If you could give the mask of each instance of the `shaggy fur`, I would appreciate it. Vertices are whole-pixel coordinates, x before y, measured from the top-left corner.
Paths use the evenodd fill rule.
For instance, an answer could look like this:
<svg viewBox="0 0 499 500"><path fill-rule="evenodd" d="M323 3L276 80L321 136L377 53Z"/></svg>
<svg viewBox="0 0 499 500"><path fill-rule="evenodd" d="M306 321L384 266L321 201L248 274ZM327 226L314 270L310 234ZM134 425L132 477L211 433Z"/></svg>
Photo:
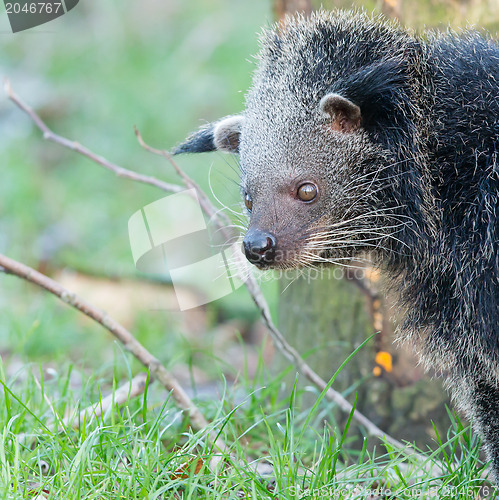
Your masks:
<svg viewBox="0 0 499 500"><path fill-rule="evenodd" d="M343 263L368 251L398 289L407 313L400 337L414 341L425 363L443 373L458 405L472 418L483 439L497 482L499 478L499 167L499 45L477 32L427 34L421 39L381 19L353 12L318 12L308 19L297 17L264 32L256 73L242 114L206 127L177 148L176 153L224 150L240 153L243 192L251 201L250 230L274 236L276 244L272 262L263 262L260 267L292 267L325 263ZM316 184L319 195L311 202L302 202L296 192L304 182ZM358 106L362 119L349 122L348 108L353 115ZM348 104L339 108L339 99Z"/></svg>

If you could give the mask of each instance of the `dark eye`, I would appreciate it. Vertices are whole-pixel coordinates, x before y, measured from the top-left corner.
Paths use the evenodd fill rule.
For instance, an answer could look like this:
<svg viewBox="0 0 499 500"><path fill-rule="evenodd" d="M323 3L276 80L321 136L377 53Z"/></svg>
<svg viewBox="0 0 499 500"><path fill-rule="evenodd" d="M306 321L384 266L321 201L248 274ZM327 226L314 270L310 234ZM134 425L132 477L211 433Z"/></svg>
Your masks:
<svg viewBox="0 0 499 500"><path fill-rule="evenodd" d="M252 202L251 198L248 193L245 193L244 196L244 202L247 209L251 212L252 208Z"/></svg>
<svg viewBox="0 0 499 500"><path fill-rule="evenodd" d="M310 183L303 183L298 189L297 194L298 198L302 201L307 202L311 201L315 199L318 193L318 189L317 188L314 184Z"/></svg>

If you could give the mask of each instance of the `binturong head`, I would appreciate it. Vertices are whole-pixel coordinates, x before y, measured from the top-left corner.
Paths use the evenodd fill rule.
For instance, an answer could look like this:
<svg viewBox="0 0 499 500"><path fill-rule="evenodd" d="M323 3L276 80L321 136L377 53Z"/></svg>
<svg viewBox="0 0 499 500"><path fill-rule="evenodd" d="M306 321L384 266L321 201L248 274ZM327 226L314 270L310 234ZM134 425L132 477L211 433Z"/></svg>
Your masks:
<svg viewBox="0 0 499 500"><path fill-rule="evenodd" d="M320 13L307 19L300 17L292 18L264 33L257 68L243 113L221 119L196 132L174 150L175 154L218 150L240 155L242 195L250 222L242 245L248 260L260 268L292 268L331 262L340 263L367 251L400 255L399 235L410 225L407 206L400 201L404 189L417 185L417 180L404 178L411 169L408 155L413 147L413 128L410 89L406 57L415 41L391 26L362 14Z"/></svg>

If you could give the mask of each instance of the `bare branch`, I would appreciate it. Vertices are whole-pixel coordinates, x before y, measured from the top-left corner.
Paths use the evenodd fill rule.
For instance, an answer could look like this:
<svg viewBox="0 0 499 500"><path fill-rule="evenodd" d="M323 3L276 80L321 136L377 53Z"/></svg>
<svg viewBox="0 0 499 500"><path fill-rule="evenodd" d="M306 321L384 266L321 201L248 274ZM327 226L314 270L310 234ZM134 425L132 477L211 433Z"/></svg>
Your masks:
<svg viewBox="0 0 499 500"><path fill-rule="evenodd" d="M27 105L13 92L9 81L4 79L4 88L9 98L22 110L28 115L35 124L43 133L44 139L57 143L82 155L114 173L119 177L129 179L138 182L151 185L167 192L171 192L175 193L185 191L181 186L164 182L154 177L143 175L124 168L109 161L105 158L96 154L87 148L76 142L63 137L54 133L41 119L32 108Z"/></svg>
<svg viewBox="0 0 499 500"><path fill-rule="evenodd" d="M76 410L67 412L63 420L64 427L70 425L74 428L78 428L81 422L85 421L88 423L91 419L100 417L104 414L114 405L122 405L131 399L136 397L143 393L146 386L147 374L143 372L137 375L129 381L124 384L96 403L80 411L78 416Z"/></svg>
<svg viewBox="0 0 499 500"><path fill-rule="evenodd" d="M98 418L105 414L112 405L122 405L131 399L143 393L145 389L145 385L147 378L147 374L142 372L137 375L132 379L121 386L100 401L82 410L78 414L76 410L66 410L66 416L61 419L48 397L46 393L42 391L45 400L52 411L55 420L53 425L47 427L52 430L56 431L57 423L60 427L60 432L66 433L69 424L73 429L78 429L81 423L85 420L88 424L93 418ZM30 434L24 433L18 433L17 438L21 443L34 436ZM35 376L34 381L37 386L41 391L41 384ZM30 447L36 442L32 440Z"/></svg>
<svg viewBox="0 0 499 500"><path fill-rule="evenodd" d="M4 255L0 254L0 265L9 272L46 290L60 298L65 303L81 312L101 325L120 341L129 352L144 365L157 380L169 391L177 406L188 414L190 423L195 430L199 431L207 429L209 424L200 411L175 378L130 332L104 312L95 307L50 278L27 266ZM210 433L209 438L220 450L226 450L225 444L220 438L216 438L214 433Z"/></svg>

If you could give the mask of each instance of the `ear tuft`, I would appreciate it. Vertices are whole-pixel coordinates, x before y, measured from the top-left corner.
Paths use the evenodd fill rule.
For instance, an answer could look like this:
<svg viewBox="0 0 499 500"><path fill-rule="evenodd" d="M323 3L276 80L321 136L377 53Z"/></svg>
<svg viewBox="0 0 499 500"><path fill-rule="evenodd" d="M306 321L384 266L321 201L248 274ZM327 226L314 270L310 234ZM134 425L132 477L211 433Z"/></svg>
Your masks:
<svg viewBox="0 0 499 500"><path fill-rule="evenodd" d="M186 153L196 153L212 151L216 149L214 142L213 133L214 125L210 123L208 126L204 127L187 137L185 141L172 150L172 154L176 155Z"/></svg>
<svg viewBox="0 0 499 500"><path fill-rule="evenodd" d="M235 115L224 118L217 122L211 123L190 135L186 140L175 148L172 152L174 155L186 153L196 153L207 152L217 150L233 153L238 153L239 149L239 140L242 124L245 118L241 115Z"/></svg>
<svg viewBox="0 0 499 500"><path fill-rule="evenodd" d="M358 106L348 99L336 93L329 93L322 98L320 102L320 109L324 115L331 119L331 126L333 130L341 132L352 132L358 129L361 123L361 111L359 106Z"/></svg>

